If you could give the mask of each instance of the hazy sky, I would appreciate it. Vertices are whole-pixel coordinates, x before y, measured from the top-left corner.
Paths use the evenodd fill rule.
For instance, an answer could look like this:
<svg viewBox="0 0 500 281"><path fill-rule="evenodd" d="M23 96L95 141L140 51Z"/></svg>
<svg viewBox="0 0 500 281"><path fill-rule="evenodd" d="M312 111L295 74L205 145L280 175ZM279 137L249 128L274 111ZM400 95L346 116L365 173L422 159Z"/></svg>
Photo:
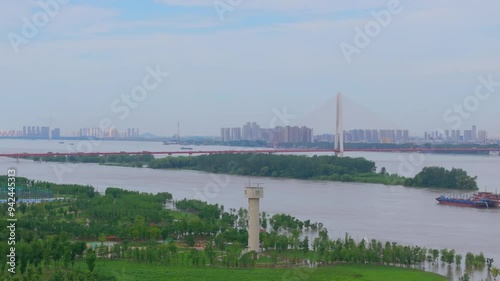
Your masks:
<svg viewBox="0 0 500 281"><path fill-rule="evenodd" d="M0 90L1 94L0 129L18 129L24 125L45 125L52 118L52 124L67 133L82 127L98 127L104 117L118 128L140 127L142 131L162 135L173 135L180 120L183 135L218 135L221 127L241 126L245 121L257 121L264 127L283 124L282 116L285 109L289 116L287 124L312 126L316 133L334 133L335 94L341 90L346 97L345 107L346 129L363 128L409 128L414 134L433 129L468 129L473 123L495 134L500 133L500 32L500 1L343 1L321 0L302 1L280 0L140 0L57 0L18 0L0 2ZM138 99L126 102L119 100L133 92ZM482 87L478 77L495 81ZM461 113L453 105L466 104ZM45 10L40 3L53 3ZM352 53L347 60L344 54L347 49ZM154 78L149 72L162 72ZM473 96L477 88L480 99Z"/></svg>

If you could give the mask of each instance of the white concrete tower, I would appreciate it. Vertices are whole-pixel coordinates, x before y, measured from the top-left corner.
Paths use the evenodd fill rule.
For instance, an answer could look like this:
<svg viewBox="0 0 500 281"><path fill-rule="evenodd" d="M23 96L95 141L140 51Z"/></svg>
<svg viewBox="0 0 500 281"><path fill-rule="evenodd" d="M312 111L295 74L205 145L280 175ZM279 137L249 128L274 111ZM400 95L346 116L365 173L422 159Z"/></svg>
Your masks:
<svg viewBox="0 0 500 281"><path fill-rule="evenodd" d="M263 198L264 192L263 188L257 185L257 187L249 187L251 186L245 188L245 195L248 199L248 212L249 216L248 227L248 252L252 251L259 252L260 247L259 246L259 240L260 226L259 222L260 214L259 209L260 199Z"/></svg>
<svg viewBox="0 0 500 281"><path fill-rule="evenodd" d="M336 124L335 143L335 147L334 149L338 151L338 155L343 156L344 148L344 143L343 122L343 116L342 107L343 109L342 100L342 93L339 92L337 96L337 109Z"/></svg>

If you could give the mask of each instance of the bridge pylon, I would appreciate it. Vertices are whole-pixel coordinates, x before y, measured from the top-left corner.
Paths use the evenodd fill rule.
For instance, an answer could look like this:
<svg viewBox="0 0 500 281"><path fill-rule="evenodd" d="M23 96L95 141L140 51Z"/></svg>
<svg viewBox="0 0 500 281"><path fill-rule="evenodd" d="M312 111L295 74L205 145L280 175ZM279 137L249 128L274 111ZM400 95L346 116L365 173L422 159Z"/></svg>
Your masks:
<svg viewBox="0 0 500 281"><path fill-rule="evenodd" d="M338 156L343 156L344 150L344 141L343 120L343 115L342 108L343 110L342 97L342 93L339 92L337 95L337 101L336 122L335 143L334 147L335 153Z"/></svg>

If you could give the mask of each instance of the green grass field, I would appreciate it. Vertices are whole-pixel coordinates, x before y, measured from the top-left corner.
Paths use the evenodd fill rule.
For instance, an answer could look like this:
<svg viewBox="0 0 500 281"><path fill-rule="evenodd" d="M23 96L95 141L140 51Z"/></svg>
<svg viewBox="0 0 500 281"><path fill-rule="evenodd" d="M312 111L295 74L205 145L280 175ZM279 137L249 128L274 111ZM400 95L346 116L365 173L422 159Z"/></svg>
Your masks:
<svg viewBox="0 0 500 281"><path fill-rule="evenodd" d="M95 271L112 274L117 277L119 281L158 281L167 280L198 281L202 280L207 281L235 280L242 281L293 280L296 281L309 280L320 281L324 280L333 281L346 281L350 280L373 281L446 281L447 279L438 275L426 272L408 269L384 266L360 265L341 265L311 269L298 268L290 269L234 269L214 268L204 267L200 268L186 267L173 267L139 264L121 261L107 261L99 260L96 267ZM84 264L79 265L84 268Z"/></svg>

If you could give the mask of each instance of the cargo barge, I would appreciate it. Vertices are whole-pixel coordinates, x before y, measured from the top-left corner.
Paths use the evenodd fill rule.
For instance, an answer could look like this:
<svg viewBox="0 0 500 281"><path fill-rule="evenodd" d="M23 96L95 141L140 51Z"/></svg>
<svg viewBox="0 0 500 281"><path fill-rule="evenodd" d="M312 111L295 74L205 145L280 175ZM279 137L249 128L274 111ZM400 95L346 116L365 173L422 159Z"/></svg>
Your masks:
<svg viewBox="0 0 500 281"><path fill-rule="evenodd" d="M464 207L485 208L495 208L500 206L500 195L489 192L479 192L472 195L442 195L435 199L440 203L438 204L449 205Z"/></svg>

